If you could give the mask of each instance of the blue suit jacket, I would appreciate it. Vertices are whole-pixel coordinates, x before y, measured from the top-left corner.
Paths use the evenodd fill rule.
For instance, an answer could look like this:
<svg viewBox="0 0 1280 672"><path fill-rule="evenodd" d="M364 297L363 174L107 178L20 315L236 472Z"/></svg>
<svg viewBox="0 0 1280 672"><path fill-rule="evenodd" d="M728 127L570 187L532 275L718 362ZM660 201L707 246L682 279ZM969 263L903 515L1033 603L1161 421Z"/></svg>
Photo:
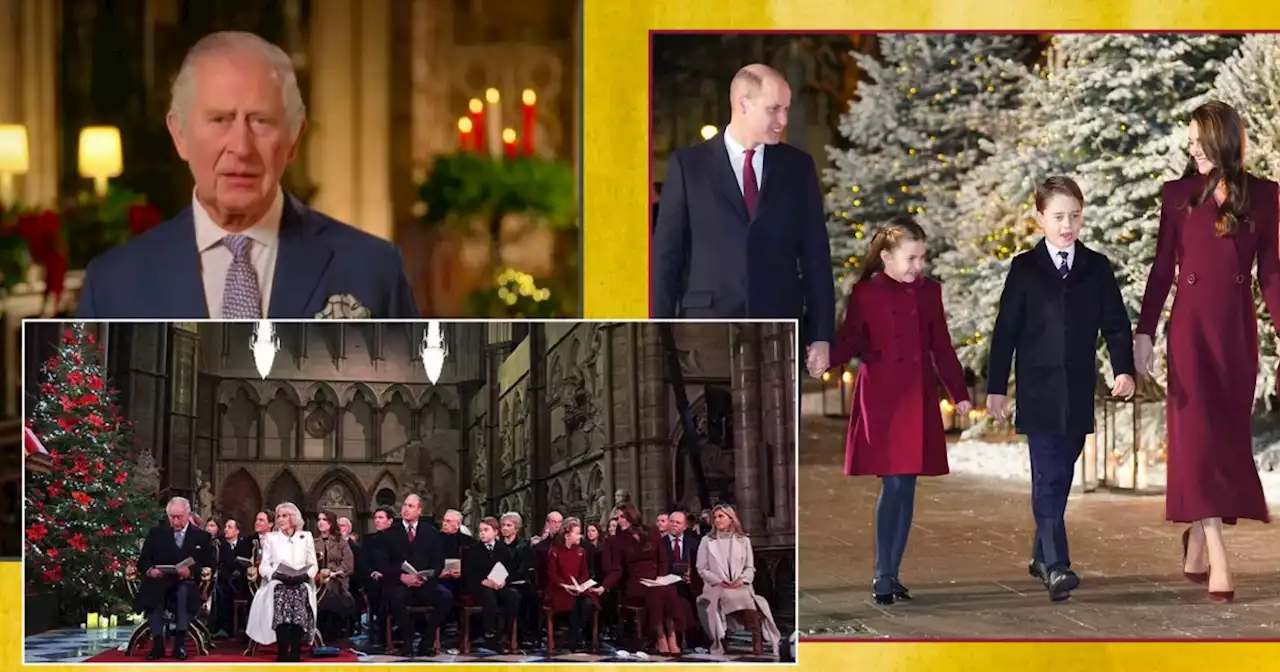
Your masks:
<svg viewBox="0 0 1280 672"><path fill-rule="evenodd" d="M670 158L651 237L651 317L661 319L801 319L806 342L834 342L835 296L828 235L820 185L812 158L801 150L779 142L765 149L763 179L754 216L749 215L722 137L718 135L698 145L675 151Z"/></svg>
<svg viewBox="0 0 1280 672"><path fill-rule="evenodd" d="M330 297L350 295L370 310L370 319L412 319L419 316L398 249L390 243L313 210L286 193L279 236L279 248L267 317L274 319L312 319L326 307ZM77 306L77 317L89 319L200 319L209 317L195 235L194 211L189 207L175 217L131 241L96 257L88 266Z"/></svg>

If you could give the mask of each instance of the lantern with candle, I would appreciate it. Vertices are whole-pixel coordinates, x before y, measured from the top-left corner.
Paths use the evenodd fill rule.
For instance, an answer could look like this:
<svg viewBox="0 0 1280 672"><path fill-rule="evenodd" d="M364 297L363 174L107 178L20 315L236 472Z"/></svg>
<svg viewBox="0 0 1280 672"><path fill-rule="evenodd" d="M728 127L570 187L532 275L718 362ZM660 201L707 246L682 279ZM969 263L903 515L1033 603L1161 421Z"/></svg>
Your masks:
<svg viewBox="0 0 1280 672"><path fill-rule="evenodd" d="M537 97L533 89L525 89L522 93L522 101L523 123L522 128L523 152L524 156L532 156L534 152L534 138L536 118L536 105Z"/></svg>
<svg viewBox="0 0 1280 672"><path fill-rule="evenodd" d="M1085 453L1093 452L1094 466L1085 465L1086 488L1090 485L1089 471L1096 476L1098 484L1116 490L1143 492L1148 490L1147 475L1148 463L1153 459L1163 459L1164 414L1160 412L1165 400L1165 390L1149 376L1137 376L1137 388L1133 397L1127 400L1114 398L1100 376L1096 394L1102 413L1094 435L1095 449ZM1102 473L1097 474L1097 461L1102 461Z"/></svg>
<svg viewBox="0 0 1280 672"><path fill-rule="evenodd" d="M847 418L849 414L855 377L854 373L848 366L841 366L823 374L821 386L822 392L822 411L824 416L830 418Z"/></svg>

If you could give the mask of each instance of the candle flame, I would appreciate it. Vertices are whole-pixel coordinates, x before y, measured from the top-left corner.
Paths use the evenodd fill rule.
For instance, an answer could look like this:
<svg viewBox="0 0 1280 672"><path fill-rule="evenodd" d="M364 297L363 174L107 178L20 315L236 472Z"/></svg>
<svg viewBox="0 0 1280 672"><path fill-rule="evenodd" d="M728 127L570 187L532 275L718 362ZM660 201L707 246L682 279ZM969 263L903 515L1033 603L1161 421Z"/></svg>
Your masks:
<svg viewBox="0 0 1280 672"><path fill-rule="evenodd" d="M522 101L525 106L533 106L536 102L536 93L531 89L525 89L522 93Z"/></svg>
<svg viewBox="0 0 1280 672"><path fill-rule="evenodd" d="M842 381L846 384L850 384L853 380L853 374L849 371L845 371L842 375Z"/></svg>
<svg viewBox="0 0 1280 672"><path fill-rule="evenodd" d="M486 101L490 104L495 104L499 103L500 99L500 95L499 91L495 88L488 88L485 93L485 97Z"/></svg>
<svg viewBox="0 0 1280 672"><path fill-rule="evenodd" d="M459 119L458 126L459 130L463 133L472 133L474 126L472 120L466 116Z"/></svg>
<svg viewBox="0 0 1280 672"><path fill-rule="evenodd" d="M516 132L510 128L505 128L502 133L502 138L504 143L514 143L516 139Z"/></svg>
<svg viewBox="0 0 1280 672"><path fill-rule="evenodd" d="M940 410L945 413L953 412L954 407L949 400L942 400L940 403Z"/></svg>
<svg viewBox="0 0 1280 672"><path fill-rule="evenodd" d="M825 382L829 381L831 376L829 372L824 372L822 376L822 380Z"/></svg>
<svg viewBox="0 0 1280 672"><path fill-rule="evenodd" d="M713 125L707 125L701 128L701 135L705 140L709 140L717 135L718 131L717 127Z"/></svg>
<svg viewBox="0 0 1280 672"><path fill-rule="evenodd" d="M474 114L478 114L482 112L484 105L482 101L478 98L472 98L469 102L469 111Z"/></svg>

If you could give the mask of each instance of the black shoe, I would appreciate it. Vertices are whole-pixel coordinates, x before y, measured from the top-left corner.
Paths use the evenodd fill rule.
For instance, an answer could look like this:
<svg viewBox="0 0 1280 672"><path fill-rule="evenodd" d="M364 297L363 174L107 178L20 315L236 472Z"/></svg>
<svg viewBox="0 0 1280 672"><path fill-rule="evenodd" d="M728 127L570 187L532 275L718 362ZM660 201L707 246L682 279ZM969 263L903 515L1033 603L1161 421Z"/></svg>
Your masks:
<svg viewBox="0 0 1280 672"><path fill-rule="evenodd" d="M1069 569L1055 568L1049 570L1045 583L1049 593L1051 601L1057 602L1069 599L1071 591L1079 586L1079 577Z"/></svg>
<svg viewBox="0 0 1280 672"><path fill-rule="evenodd" d="M176 631L174 637L175 641L173 655L174 660L188 660L188 653L186 647L187 632L183 631Z"/></svg>
<svg viewBox="0 0 1280 672"><path fill-rule="evenodd" d="M882 605L892 605L895 600L895 593L892 579L886 578L875 579L873 585L872 596L876 603Z"/></svg>
<svg viewBox="0 0 1280 672"><path fill-rule="evenodd" d="M892 582L892 586L893 596L896 601L911 601L913 598L908 589L895 578Z"/></svg>
<svg viewBox="0 0 1280 672"><path fill-rule="evenodd" d="M416 656L429 658L437 656L437 652L433 644L434 636L430 636L424 635L416 649Z"/></svg>
<svg viewBox="0 0 1280 672"><path fill-rule="evenodd" d="M147 660L158 660L164 658L166 655L165 651L164 636L153 636L151 646L146 657Z"/></svg>
<svg viewBox="0 0 1280 672"><path fill-rule="evenodd" d="M1042 561L1033 559L1029 562L1028 571L1031 576L1043 582L1046 580L1046 569Z"/></svg>

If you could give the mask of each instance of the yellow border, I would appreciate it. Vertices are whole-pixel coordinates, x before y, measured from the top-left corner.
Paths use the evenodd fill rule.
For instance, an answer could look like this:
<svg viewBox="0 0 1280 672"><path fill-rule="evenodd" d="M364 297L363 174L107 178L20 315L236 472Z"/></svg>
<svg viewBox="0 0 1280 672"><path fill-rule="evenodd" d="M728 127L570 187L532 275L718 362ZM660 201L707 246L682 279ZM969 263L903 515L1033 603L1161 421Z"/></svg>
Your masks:
<svg viewBox="0 0 1280 672"><path fill-rule="evenodd" d="M1280 25L1280 3L1269 0L1069 0L1059 4L964 0L898 0L894 2L852 2L845 0L652 0L630 2L594 0L586 4L584 20L584 316L591 318L645 318L648 312L648 51L650 30L864 30L1258 30ZM808 643L801 646L798 657L803 667L890 671L1054 670L1058 672L1102 672L1112 670L1190 670L1223 669L1280 671L1280 644L1224 643ZM1120 635L1141 636L1146 633L1116 632Z"/></svg>

